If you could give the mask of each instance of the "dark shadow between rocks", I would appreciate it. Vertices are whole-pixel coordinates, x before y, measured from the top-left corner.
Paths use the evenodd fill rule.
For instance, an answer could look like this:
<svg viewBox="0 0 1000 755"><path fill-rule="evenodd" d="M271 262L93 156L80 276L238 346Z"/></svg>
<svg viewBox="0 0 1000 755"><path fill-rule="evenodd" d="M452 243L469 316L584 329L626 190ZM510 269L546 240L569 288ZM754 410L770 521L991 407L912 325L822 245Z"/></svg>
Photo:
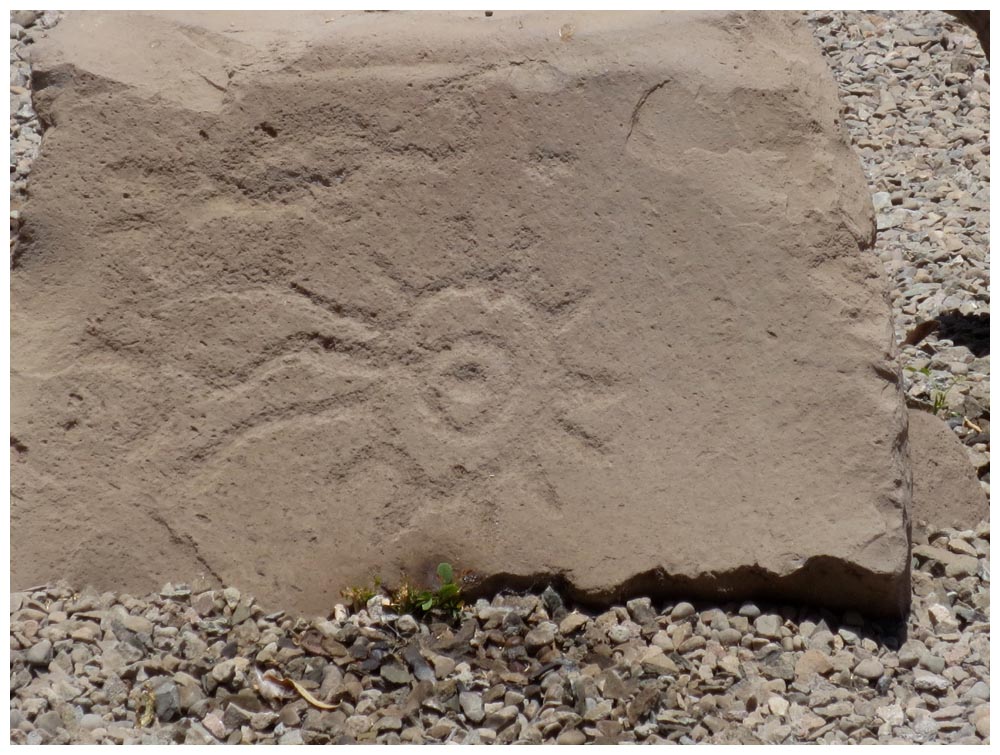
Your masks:
<svg viewBox="0 0 1000 755"><path fill-rule="evenodd" d="M936 319L939 323L938 338L951 340L956 346L965 346L978 358L989 355L990 351L989 342L990 327L988 314L980 313L964 315L956 311L940 314Z"/></svg>
<svg viewBox="0 0 1000 755"><path fill-rule="evenodd" d="M693 598L690 594L680 593L675 595L654 597L651 601L653 609L661 615L670 613L667 609L682 601L691 602L696 612L683 620L695 625L699 614L714 609L720 610L729 616L744 615L739 613L744 604L751 603L763 614L775 614L798 625L808 621L816 625L815 631L827 630L836 636L842 629L857 636L856 642L867 638L881 647L893 651L898 650L908 639L908 617L870 617L851 609L839 612L801 601L741 599L736 600L702 599ZM495 592L476 590L472 593L466 592L470 602L481 597L490 600L498 595L516 595L533 594L540 595L553 620L557 622L570 611L577 610L592 617L610 608L605 604L573 598L573 591L562 578L539 581L523 589L503 588ZM652 597L646 594L637 594L621 600L614 605L622 605L633 597ZM755 617L748 616L751 626Z"/></svg>
<svg viewBox="0 0 1000 755"><path fill-rule="evenodd" d="M463 591L469 600L492 597L501 592L539 592L547 587L555 589L566 601L589 612L606 610L608 605L621 605L632 598L649 596L655 605L670 601L687 600L703 606L699 610L718 608L738 610L741 602L752 601L792 620L822 620L834 634L846 624L837 611L856 616L850 630L883 645L893 638L899 643L905 641L906 625L911 600L909 570L902 581L889 575L875 574L830 557L815 557L806 561L802 568L790 575L780 576L758 567L748 567L717 574L706 574L696 578L679 577L655 570L637 575L612 592L598 594L579 590L562 574L542 574L527 576L495 574L465 586ZM888 604L887 593L898 610L889 614L878 608Z"/></svg>

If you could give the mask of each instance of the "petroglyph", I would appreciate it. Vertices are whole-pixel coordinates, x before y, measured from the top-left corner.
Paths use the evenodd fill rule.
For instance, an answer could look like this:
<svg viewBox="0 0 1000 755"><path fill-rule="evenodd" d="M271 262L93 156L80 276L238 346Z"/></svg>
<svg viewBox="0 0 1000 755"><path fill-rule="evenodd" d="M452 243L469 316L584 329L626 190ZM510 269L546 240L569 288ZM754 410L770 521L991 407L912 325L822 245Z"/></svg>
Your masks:
<svg viewBox="0 0 1000 755"><path fill-rule="evenodd" d="M836 91L802 17L782 14L532 13L488 20L463 14L101 14L67 14L33 49L35 109L49 128L36 163L12 277L12 581L24 585L81 575L101 588L146 591L202 574L238 584L273 605L326 614L344 586L381 575L430 574L440 559L519 586L552 577L578 597L597 601L634 592L768 593L885 613L899 612L906 594L908 478L900 382L886 372L889 320L876 262L866 250L873 218L864 182L839 130Z"/></svg>

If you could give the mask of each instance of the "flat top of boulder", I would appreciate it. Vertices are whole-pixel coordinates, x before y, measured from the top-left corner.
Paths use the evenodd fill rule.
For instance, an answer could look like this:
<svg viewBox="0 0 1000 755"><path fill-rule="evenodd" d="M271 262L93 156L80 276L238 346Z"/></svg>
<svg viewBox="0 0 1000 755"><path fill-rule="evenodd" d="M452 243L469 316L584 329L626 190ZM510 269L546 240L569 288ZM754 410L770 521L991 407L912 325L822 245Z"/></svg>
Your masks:
<svg viewBox="0 0 1000 755"><path fill-rule="evenodd" d="M907 596L905 411L890 359L891 332L879 265L869 252L873 215L858 163L842 139L835 87L801 17L774 13L314 14L86 13L70 13L38 48L36 106L48 128L12 278L13 584L61 577L139 591L201 571L294 610L325 612L344 588L378 574L430 582L439 560L476 572L481 589L560 582L575 597L600 602L640 593L777 597L898 614Z"/></svg>

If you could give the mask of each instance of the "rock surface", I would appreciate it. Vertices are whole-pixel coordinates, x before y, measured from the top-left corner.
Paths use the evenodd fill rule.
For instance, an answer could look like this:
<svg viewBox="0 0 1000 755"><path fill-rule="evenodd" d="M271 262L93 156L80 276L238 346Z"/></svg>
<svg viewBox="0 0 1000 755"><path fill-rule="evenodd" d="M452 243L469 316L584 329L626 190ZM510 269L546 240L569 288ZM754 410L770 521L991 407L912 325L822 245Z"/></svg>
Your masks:
<svg viewBox="0 0 1000 755"><path fill-rule="evenodd" d="M911 513L914 528L926 529L928 523L945 521L957 528L970 529L989 515L989 503L962 445L955 435L941 419L920 410L909 410L909 442L911 458L916 462L912 465L913 493Z"/></svg>
<svg viewBox="0 0 1000 755"><path fill-rule="evenodd" d="M34 101L46 131L12 273L12 540L15 587L69 576L75 583L147 591L162 581L208 577L245 586L271 605L315 613L328 610L344 587L376 573L427 580L438 561L449 560L482 576L481 589L534 584L559 574L570 596L598 601L643 594L804 599L897 616L908 601L905 418L879 261L869 250L874 228L870 197L839 126L837 93L801 15L483 15L315 14L299 48L274 46L282 22L273 16L70 13L37 47Z"/></svg>

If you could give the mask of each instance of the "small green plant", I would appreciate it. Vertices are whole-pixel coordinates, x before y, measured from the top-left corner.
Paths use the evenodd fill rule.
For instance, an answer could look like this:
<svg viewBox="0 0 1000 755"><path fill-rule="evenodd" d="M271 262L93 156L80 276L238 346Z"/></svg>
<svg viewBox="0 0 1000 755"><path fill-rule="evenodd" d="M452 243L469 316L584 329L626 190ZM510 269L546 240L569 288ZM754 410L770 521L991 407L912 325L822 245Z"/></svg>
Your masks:
<svg viewBox="0 0 1000 755"><path fill-rule="evenodd" d="M934 391L932 394L932 403L933 411L936 415L941 411L946 408L946 394L941 391Z"/></svg>
<svg viewBox="0 0 1000 755"><path fill-rule="evenodd" d="M447 563L440 563L437 568L437 575L440 585L434 590L414 588L410 583L406 582L391 596L391 605L396 612L420 616L432 613L438 613L447 615L454 619L458 617L464 604L459 586L455 581L453 567Z"/></svg>
<svg viewBox="0 0 1000 755"><path fill-rule="evenodd" d="M371 588L363 586L354 586L344 589L341 594L345 598L349 601L353 610L357 611L366 607L369 600L380 592L381 588L381 579L378 577L373 577Z"/></svg>

